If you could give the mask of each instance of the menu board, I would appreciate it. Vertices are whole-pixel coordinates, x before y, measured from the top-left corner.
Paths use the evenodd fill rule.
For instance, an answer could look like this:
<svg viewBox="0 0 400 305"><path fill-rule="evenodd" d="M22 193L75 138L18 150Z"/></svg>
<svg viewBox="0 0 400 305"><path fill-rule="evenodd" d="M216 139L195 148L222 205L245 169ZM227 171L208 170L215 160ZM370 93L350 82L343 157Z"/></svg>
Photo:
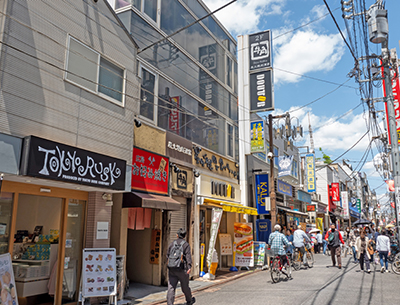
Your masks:
<svg viewBox="0 0 400 305"><path fill-rule="evenodd" d="M18 305L18 300L17 293L15 285L15 280L11 261L11 257L9 253L5 253L7 254L0 255L0 275L1 295L0 304L14 305Z"/></svg>
<svg viewBox="0 0 400 305"><path fill-rule="evenodd" d="M83 249L83 271L82 296L86 298L89 297L111 296L116 294L116 249Z"/></svg>
<svg viewBox="0 0 400 305"><path fill-rule="evenodd" d="M220 254L223 255L231 255L233 254L232 249L232 239L230 234L219 234L220 250Z"/></svg>

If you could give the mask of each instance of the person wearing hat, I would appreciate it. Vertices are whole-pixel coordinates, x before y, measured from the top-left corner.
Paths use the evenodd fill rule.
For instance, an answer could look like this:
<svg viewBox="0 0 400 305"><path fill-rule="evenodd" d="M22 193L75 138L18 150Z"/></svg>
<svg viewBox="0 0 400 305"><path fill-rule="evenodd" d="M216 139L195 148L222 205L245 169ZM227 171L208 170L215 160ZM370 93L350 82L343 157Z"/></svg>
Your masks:
<svg viewBox="0 0 400 305"><path fill-rule="evenodd" d="M185 296L187 305L195 304L195 299L192 295L191 290L189 286L189 275L191 271L192 265L192 261L191 252L189 244L185 240L186 234L186 230L180 228L177 232L177 239L175 240L169 245L167 253L169 276L168 281L167 304L172 305L174 304L175 297L175 293L178 282L182 283L181 284L181 289ZM173 262L177 261L175 257L178 253L178 260L182 263L178 266L174 265Z"/></svg>

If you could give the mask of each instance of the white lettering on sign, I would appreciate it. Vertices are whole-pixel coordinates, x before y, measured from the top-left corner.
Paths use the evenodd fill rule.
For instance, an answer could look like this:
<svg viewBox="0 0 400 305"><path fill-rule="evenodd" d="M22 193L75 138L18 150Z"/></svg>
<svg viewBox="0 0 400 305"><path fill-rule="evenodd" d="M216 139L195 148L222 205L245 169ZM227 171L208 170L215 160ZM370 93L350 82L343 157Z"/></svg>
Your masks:
<svg viewBox="0 0 400 305"><path fill-rule="evenodd" d="M168 143L167 147L173 150L175 150L181 153L186 154L190 156L192 155L192 150L182 146L178 144L173 143L170 141L168 141Z"/></svg>
<svg viewBox="0 0 400 305"><path fill-rule="evenodd" d="M58 146L54 149L48 149L38 146L38 151L44 153L44 162L43 167L39 172L40 174L48 176L50 175L50 171L65 179L74 180L93 183L94 180L97 184L109 185L113 185L116 179L120 177L122 173L121 169L117 167L116 163L103 164L102 162L97 162L90 156L86 156L86 163L81 163L83 162L81 158L76 156L76 151L68 151L60 150ZM63 173L69 171L73 174L77 173L80 177L71 176ZM85 177L85 176L89 175L93 178L99 177L101 181L97 182L96 180Z"/></svg>

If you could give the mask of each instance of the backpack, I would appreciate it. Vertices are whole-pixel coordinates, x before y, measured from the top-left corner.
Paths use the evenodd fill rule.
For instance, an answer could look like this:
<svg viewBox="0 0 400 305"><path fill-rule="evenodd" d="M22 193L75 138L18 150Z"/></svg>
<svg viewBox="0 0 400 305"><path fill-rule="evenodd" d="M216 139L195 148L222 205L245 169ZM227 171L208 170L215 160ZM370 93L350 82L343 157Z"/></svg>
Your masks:
<svg viewBox="0 0 400 305"><path fill-rule="evenodd" d="M334 239L335 236L333 232L330 232L328 238L328 242L331 243Z"/></svg>
<svg viewBox="0 0 400 305"><path fill-rule="evenodd" d="M180 244L177 243L177 241L174 241L173 245L169 254L167 267L170 269L183 269L183 246L186 242L185 241Z"/></svg>

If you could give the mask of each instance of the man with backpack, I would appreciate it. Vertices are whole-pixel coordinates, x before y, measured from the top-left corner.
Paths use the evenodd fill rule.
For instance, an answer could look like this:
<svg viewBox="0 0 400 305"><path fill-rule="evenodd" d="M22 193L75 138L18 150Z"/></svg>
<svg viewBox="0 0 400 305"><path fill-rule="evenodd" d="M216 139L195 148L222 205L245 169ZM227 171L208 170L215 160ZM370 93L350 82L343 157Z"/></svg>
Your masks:
<svg viewBox="0 0 400 305"><path fill-rule="evenodd" d="M175 291L179 280L181 284L181 289L185 296L187 305L195 304L195 299L196 298L192 297L191 290L189 286L189 276L192 266L192 260L190 248L189 244L184 240L186 233L185 229L180 228L177 233L177 239L170 244L168 248L167 255L168 262L167 264L169 272L167 302L168 305L173 305L175 297Z"/></svg>
<svg viewBox="0 0 400 305"><path fill-rule="evenodd" d="M335 229L335 224L331 224L331 228L327 233L325 237L328 243L328 246L330 250L333 267L335 267L336 263L335 256L335 254L337 258L338 268L341 269L342 268L341 263L341 249L340 244L344 244L344 242L342 236L339 231Z"/></svg>

